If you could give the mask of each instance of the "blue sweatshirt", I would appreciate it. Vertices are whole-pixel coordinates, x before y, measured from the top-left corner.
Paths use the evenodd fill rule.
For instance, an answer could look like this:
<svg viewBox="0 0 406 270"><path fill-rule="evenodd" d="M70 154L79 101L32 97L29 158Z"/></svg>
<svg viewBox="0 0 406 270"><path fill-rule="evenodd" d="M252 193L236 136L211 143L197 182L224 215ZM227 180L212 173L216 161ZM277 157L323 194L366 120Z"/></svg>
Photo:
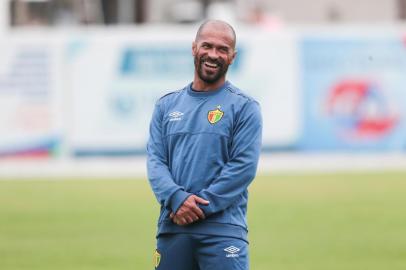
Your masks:
<svg viewBox="0 0 406 270"><path fill-rule="evenodd" d="M262 122L259 104L253 99L227 81L222 87L214 91L204 92L193 91L190 84L183 89L163 96L156 104L150 125L150 135L147 147L148 156L147 163L148 176L150 184L157 199L161 205L157 236L169 233L191 233L235 237L247 241L247 226L246 219L248 192L247 187L255 177L261 144ZM208 206L199 205L207 218L185 226L180 226L172 222L168 215L175 212L192 193L211 202Z"/></svg>

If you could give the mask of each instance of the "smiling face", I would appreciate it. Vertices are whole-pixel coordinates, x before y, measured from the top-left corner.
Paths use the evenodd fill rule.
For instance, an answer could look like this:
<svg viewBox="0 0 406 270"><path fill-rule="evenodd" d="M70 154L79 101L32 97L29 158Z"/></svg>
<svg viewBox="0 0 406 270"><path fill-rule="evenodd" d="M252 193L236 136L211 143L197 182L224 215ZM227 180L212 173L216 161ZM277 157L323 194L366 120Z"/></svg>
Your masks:
<svg viewBox="0 0 406 270"><path fill-rule="evenodd" d="M213 90L218 88L225 82L225 78L229 65L232 64L236 54L235 48L235 36L233 31L230 26L222 22L214 21L205 23L200 29L192 46L192 50L194 58L195 70L195 76L193 86L194 89L199 90Z"/></svg>

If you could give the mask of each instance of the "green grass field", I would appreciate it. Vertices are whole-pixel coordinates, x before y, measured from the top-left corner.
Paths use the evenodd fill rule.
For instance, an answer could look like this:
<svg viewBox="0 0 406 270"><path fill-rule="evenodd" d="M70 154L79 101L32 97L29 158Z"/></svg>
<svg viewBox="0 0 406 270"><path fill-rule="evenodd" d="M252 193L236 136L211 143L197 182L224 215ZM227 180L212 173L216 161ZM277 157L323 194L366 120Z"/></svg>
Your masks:
<svg viewBox="0 0 406 270"><path fill-rule="evenodd" d="M382 173L273 175L258 177L251 186L249 212L251 270L406 270L406 172ZM50 270L134 269L139 270L153 269L152 259L155 243L155 223L158 212L158 207L146 180L114 180L0 181L0 270L21 270L25 269Z"/></svg>

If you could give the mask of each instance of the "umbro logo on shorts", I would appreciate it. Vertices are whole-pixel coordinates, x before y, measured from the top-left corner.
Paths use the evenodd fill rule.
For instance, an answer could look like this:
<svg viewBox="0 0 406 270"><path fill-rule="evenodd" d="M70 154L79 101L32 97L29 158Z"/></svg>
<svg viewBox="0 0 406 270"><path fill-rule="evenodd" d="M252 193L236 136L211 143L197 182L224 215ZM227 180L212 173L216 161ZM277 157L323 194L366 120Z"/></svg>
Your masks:
<svg viewBox="0 0 406 270"><path fill-rule="evenodd" d="M239 253L240 249L234 246L230 246L226 248L223 250L227 252L226 257L239 257L238 251Z"/></svg>

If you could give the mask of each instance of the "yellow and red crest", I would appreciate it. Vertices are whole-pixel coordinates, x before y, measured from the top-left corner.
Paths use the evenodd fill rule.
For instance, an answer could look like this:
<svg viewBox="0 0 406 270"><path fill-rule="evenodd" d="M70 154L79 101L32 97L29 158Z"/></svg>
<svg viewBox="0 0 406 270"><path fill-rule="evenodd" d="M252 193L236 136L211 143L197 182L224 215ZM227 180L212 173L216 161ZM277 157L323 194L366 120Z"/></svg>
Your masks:
<svg viewBox="0 0 406 270"><path fill-rule="evenodd" d="M154 265L156 269L159 265L161 260L161 254L157 251L159 250L155 250L154 255Z"/></svg>
<svg viewBox="0 0 406 270"><path fill-rule="evenodd" d="M209 111L207 116L209 123L214 124L220 121L222 118L224 114L224 112L220 110L220 106L219 106L214 110Z"/></svg>

